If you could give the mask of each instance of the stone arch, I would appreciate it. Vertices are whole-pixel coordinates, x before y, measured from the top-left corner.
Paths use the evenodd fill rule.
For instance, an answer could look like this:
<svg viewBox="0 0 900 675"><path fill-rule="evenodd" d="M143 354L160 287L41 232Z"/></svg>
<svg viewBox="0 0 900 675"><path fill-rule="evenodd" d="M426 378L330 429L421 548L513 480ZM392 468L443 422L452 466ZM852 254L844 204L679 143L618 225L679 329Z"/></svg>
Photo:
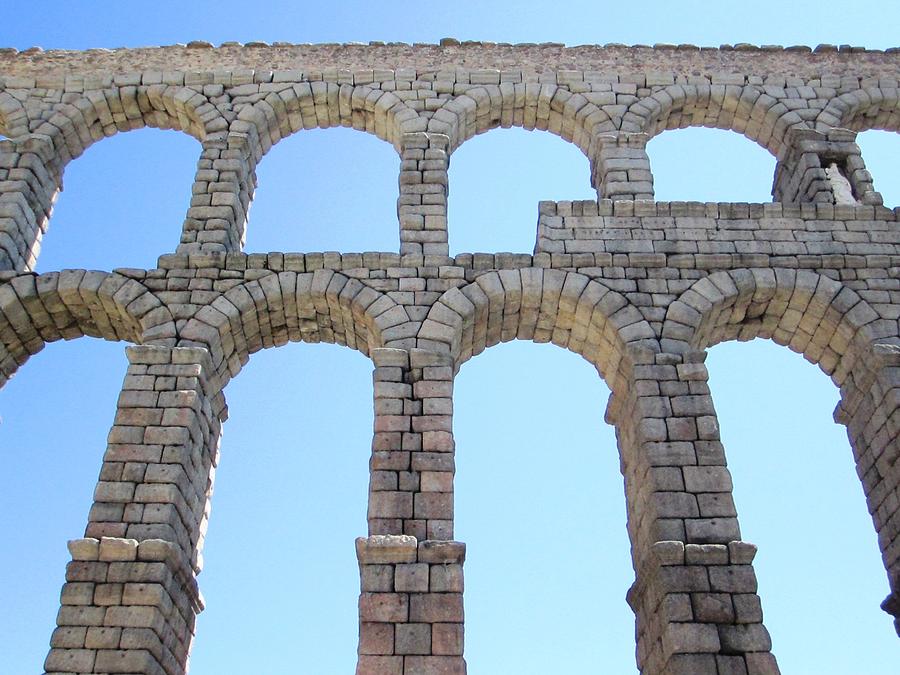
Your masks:
<svg viewBox="0 0 900 675"><path fill-rule="evenodd" d="M716 272L697 281L669 306L663 326L662 336L664 348L676 352L705 349L724 340L748 340L757 337L768 338L801 354L821 368L840 387L855 368L865 367L864 356L877 341L898 341L896 323L883 320L855 291L828 277L809 270L765 269L740 269Z"/></svg>
<svg viewBox="0 0 900 675"><path fill-rule="evenodd" d="M522 268L487 272L468 285L446 291L431 308L418 334L420 345L450 354L457 367L490 346L515 339L551 342L581 355L596 367L614 392L621 391L637 350L659 351L658 343L651 327L638 310L620 294L580 273L540 268Z"/></svg>
<svg viewBox="0 0 900 675"><path fill-rule="evenodd" d="M78 97L61 103L49 103L33 95L29 108L32 119L28 123L30 131L19 139L17 148L25 158L18 161L33 177L24 198L30 208L18 216L11 229L7 226L6 238L0 231L0 268L33 269L55 198L62 186L64 170L68 163L79 156L95 142L117 133L147 127L182 131L203 143L209 138L222 135L228 124L225 113L213 104L197 89L179 85L150 85L118 86L89 90Z"/></svg>
<svg viewBox="0 0 900 675"><path fill-rule="evenodd" d="M360 282L334 271L323 269L305 273L289 272L273 273L241 283L195 312L178 334L178 346L199 346L208 349L220 388L238 374L251 355L261 349L284 345L288 342L323 342L344 345L369 355L371 349L383 346L383 332L390 327L408 322L409 318L404 308L385 295Z"/></svg>
<svg viewBox="0 0 900 675"><path fill-rule="evenodd" d="M116 273L79 270L65 270L40 275L21 274L0 285L0 387L32 356L42 350L46 343L63 339L68 340L86 336L138 344L152 343L164 345L174 342L175 324L169 309L141 282Z"/></svg>
<svg viewBox="0 0 900 675"><path fill-rule="evenodd" d="M738 132L765 148L778 159L787 149L785 135L790 128L808 126L801 115L780 100L766 93L762 88L752 85L675 84L667 86L633 103L623 117L622 131L645 133L652 137L666 130L702 126Z"/></svg>
<svg viewBox="0 0 900 675"><path fill-rule="evenodd" d="M368 87L317 81L311 82L285 83L284 88L270 93L262 99L251 104L236 103L234 107L238 122L231 125L231 131L246 133L250 125L256 130L259 146L254 153L257 160L279 141L301 130L317 128L346 127L369 133L391 144L399 151L401 134L422 129L424 122L420 123L418 114L393 92Z"/></svg>
<svg viewBox="0 0 900 675"><path fill-rule="evenodd" d="M199 91L188 87L161 84L146 86L123 86L88 91L73 100L49 105L38 98L32 112L31 131L18 139L17 149L24 156L18 162L33 176L23 198L30 208L17 217L12 230L6 232L8 241L0 241L9 261L5 265L14 269L31 269L35 263L43 234L46 230L53 203L62 186L64 169L69 162L78 157L94 142L119 132L148 127L182 131L201 141L227 126L223 116ZM0 267L5 262L0 250Z"/></svg>
<svg viewBox="0 0 900 675"><path fill-rule="evenodd" d="M117 133L147 127L176 130L189 134L202 143L209 135L227 128L227 122L222 112L199 91L190 87L158 84L146 86L123 86L87 91L79 98L72 101L53 105L46 120L36 123L33 133L37 136L49 138L52 144L61 170L71 159L79 157L94 142Z"/></svg>
<svg viewBox="0 0 900 675"><path fill-rule="evenodd" d="M874 129L890 131L900 131L900 89L893 87L869 87L845 93L829 101L828 105L819 114L816 119L816 129L825 132L832 128L844 128L856 131L862 131Z"/></svg>
<svg viewBox="0 0 900 675"><path fill-rule="evenodd" d="M775 269L742 269L716 272L697 281L669 306L663 328L662 348L674 352L703 349L725 340L747 340L762 336L797 351L828 374L840 390L841 398L834 419L846 426L869 509L874 522L892 592L882 607L896 617L900 615L900 535L895 524L898 513L894 496L900 484L900 426L897 422L900 405L892 393L899 385L900 345L896 321L884 319L853 290L830 278L807 270Z"/></svg>
<svg viewBox="0 0 900 675"><path fill-rule="evenodd" d="M527 130L546 130L576 145L590 158L594 138L597 134L615 130L615 124L609 114L592 101L592 92L574 94L566 88L554 84L522 83L504 83L497 85L476 85L444 103L428 122L427 131L448 135L451 152L473 136L498 127L521 127Z"/></svg>
<svg viewBox="0 0 900 675"><path fill-rule="evenodd" d="M213 160L199 170L194 184L193 195L208 195L208 202L190 207L186 218L178 251L184 253L207 251L240 251L244 244L249 210L256 187L256 167L275 143L304 129L346 127L370 133L389 143L399 152L404 131L422 127L417 114L394 93L365 87L317 81L313 82L285 83L280 90L271 91L259 101L259 85L244 85L231 89L230 113L237 116L228 123L223 133L211 134L203 144L204 158ZM222 163L229 178L220 180L216 159L227 159Z"/></svg>

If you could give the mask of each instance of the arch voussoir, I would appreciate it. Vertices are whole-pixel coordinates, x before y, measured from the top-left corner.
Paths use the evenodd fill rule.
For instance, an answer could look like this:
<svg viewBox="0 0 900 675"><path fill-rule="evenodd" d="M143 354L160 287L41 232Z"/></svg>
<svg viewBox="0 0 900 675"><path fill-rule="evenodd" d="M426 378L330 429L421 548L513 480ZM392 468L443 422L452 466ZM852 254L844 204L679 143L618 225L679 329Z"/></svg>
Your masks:
<svg viewBox="0 0 900 675"><path fill-rule="evenodd" d="M879 315L854 291L831 278L809 270L767 269L739 269L716 272L697 281L669 305L661 336L668 346L676 351L702 350L724 340L766 337L799 352L822 367L839 386L848 369L835 362L842 359L855 360L858 350L875 341L874 327L880 325ZM819 361L826 352L830 355L827 364Z"/></svg>
<svg viewBox="0 0 900 675"><path fill-rule="evenodd" d="M826 132L833 128L843 128L855 131L863 131L874 129L893 131L900 131L900 88L888 86L874 86L846 92L830 100L823 110L817 116L815 122L817 130Z"/></svg>
<svg viewBox="0 0 900 675"><path fill-rule="evenodd" d="M410 320L400 305L358 280L331 270L322 269L312 272L275 272L238 284L195 312L178 332L177 346L201 346L209 350L212 364L221 386L237 375L253 353L262 349L284 345L288 342L329 343L347 346L368 355L370 350L384 345L384 331Z"/></svg>
<svg viewBox="0 0 900 675"><path fill-rule="evenodd" d="M785 141L788 130L797 127L809 128L809 123L794 109L798 102L794 100L789 107L780 99L768 94L758 85L673 84L657 90L631 104L623 117L622 130L634 133L646 133L652 138L663 131L698 126L734 131L754 141L777 157L782 156L786 149Z"/></svg>
<svg viewBox="0 0 900 675"><path fill-rule="evenodd" d="M153 342L163 344L174 337L175 323L167 307L141 282L113 273L79 270L65 270L39 275L31 273L19 274L0 285L0 385L12 377L31 355L38 353L49 342L76 339L84 336L141 344Z"/></svg>
<svg viewBox="0 0 900 675"><path fill-rule="evenodd" d="M417 335L422 344L449 353L458 368L469 359L496 344L514 339L550 342L580 354L593 363L614 389L622 367L627 367L633 348L645 348L648 342L658 351L655 334L638 309L630 304L623 296L600 283L578 273L542 268L523 268L514 270L492 271L480 275L470 284L446 291L430 310Z"/></svg>

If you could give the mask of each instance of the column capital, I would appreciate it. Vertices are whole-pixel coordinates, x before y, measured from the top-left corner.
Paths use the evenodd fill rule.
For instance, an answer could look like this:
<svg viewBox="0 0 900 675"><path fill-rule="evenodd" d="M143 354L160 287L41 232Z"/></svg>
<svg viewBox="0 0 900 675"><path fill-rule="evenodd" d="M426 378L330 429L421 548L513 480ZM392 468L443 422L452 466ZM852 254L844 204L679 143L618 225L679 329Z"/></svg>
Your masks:
<svg viewBox="0 0 900 675"><path fill-rule="evenodd" d="M593 136L598 147L624 147L644 149L652 138L649 134L642 132L617 131L615 132L605 132L597 134Z"/></svg>
<svg viewBox="0 0 900 675"><path fill-rule="evenodd" d="M419 132L407 132L402 134L400 140L401 150L418 148L423 149L441 149L449 152L450 142L449 136L445 134L433 132L417 131Z"/></svg>

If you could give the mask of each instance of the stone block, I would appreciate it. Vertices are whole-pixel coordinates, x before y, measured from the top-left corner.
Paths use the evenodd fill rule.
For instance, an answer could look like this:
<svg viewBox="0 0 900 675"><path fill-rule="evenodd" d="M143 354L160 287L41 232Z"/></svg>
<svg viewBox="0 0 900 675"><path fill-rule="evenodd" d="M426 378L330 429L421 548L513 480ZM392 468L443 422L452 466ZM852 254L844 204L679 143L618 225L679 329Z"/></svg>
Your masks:
<svg viewBox="0 0 900 675"><path fill-rule="evenodd" d="M780 675L780 671L774 656L769 653L762 652L760 653L750 653L745 655L748 675Z"/></svg>
<svg viewBox="0 0 900 675"><path fill-rule="evenodd" d="M359 599L359 611L361 620L371 622L382 622L395 623L406 622L409 616L409 595L397 593L378 593L362 592Z"/></svg>
<svg viewBox="0 0 900 675"><path fill-rule="evenodd" d="M757 580L752 565L730 565L729 566L713 567L709 568L710 585L713 590L731 593L755 593L757 589Z"/></svg>
<svg viewBox="0 0 900 675"><path fill-rule="evenodd" d="M425 655L431 653L431 625L428 623L408 623L396 625L395 654L412 655Z"/></svg>
<svg viewBox="0 0 900 675"><path fill-rule="evenodd" d="M396 563L415 562L417 555L417 538L406 535L374 535L369 537L361 537L356 540L357 558L361 564Z"/></svg>
<svg viewBox="0 0 900 675"><path fill-rule="evenodd" d="M133 561L137 559L138 545L138 541L133 539L104 537L100 539L99 548L99 560L108 562L125 561Z"/></svg>
<svg viewBox="0 0 900 675"><path fill-rule="evenodd" d="M93 604L94 591L96 586L94 583L84 582L69 582L64 585L61 592L61 604L66 605L77 605L88 606Z"/></svg>
<svg viewBox="0 0 900 675"><path fill-rule="evenodd" d="M446 563L444 564L435 564L430 566L430 582L429 591L436 593L462 593L464 589L463 569L461 564Z"/></svg>
<svg viewBox="0 0 900 675"><path fill-rule="evenodd" d="M357 664L356 675L404 675L403 664L404 658L401 656L390 656L360 655Z"/></svg>
<svg viewBox="0 0 900 675"><path fill-rule="evenodd" d="M685 520L685 528L688 541L695 543L723 543L738 540L740 536L736 518L704 518L702 519L691 519Z"/></svg>
<svg viewBox="0 0 900 675"><path fill-rule="evenodd" d="M761 623L763 618L760 599L756 594L741 594L737 593L732 595L733 602L736 616L735 623Z"/></svg>
<svg viewBox="0 0 900 675"><path fill-rule="evenodd" d="M462 656L464 645L464 632L462 624L452 623L437 623L431 624L432 632L432 653L436 655L458 656Z"/></svg>
<svg viewBox="0 0 900 675"><path fill-rule="evenodd" d="M389 623L384 623L362 622L360 626L358 651L360 655L390 655L394 653L394 630L395 624Z"/></svg>
<svg viewBox="0 0 900 675"><path fill-rule="evenodd" d="M671 654L688 653L714 653L719 651L720 645L718 633L714 625L699 623L672 623L667 626L663 635L663 640L666 650Z"/></svg>
<svg viewBox="0 0 900 675"><path fill-rule="evenodd" d="M735 615L731 594L726 593L695 593L691 595L694 618L698 621L706 623L733 623Z"/></svg>
<svg viewBox="0 0 900 675"><path fill-rule="evenodd" d="M669 660L665 673L668 675L718 675L715 656L711 654L674 654Z"/></svg>
<svg viewBox="0 0 900 675"><path fill-rule="evenodd" d="M728 564L729 560L728 548L724 545L718 544L687 544L685 547L685 557L687 564L724 565Z"/></svg>
<svg viewBox="0 0 900 675"><path fill-rule="evenodd" d="M69 540L68 544L68 548L73 560L81 560L85 561L96 560L99 558L99 540L92 538L86 538L84 539Z"/></svg>
<svg viewBox="0 0 900 675"><path fill-rule="evenodd" d="M415 563L411 564L398 564L395 568L394 587L397 592L427 592L429 589L429 565L424 563Z"/></svg>
<svg viewBox="0 0 900 675"><path fill-rule="evenodd" d="M662 565L683 565L685 560L685 546L683 542L679 541L659 541L652 544L652 549L655 556Z"/></svg>
<svg viewBox="0 0 900 675"><path fill-rule="evenodd" d="M48 672L71 673L87 673L94 672L93 668L95 663L96 651L85 649L51 649L44 663L44 669Z"/></svg>
<svg viewBox="0 0 900 675"><path fill-rule="evenodd" d="M365 564L360 568L361 588L362 591L375 592L392 592L394 589L394 569L393 565L376 564Z"/></svg>
<svg viewBox="0 0 900 675"><path fill-rule="evenodd" d="M706 591L710 589L707 569L702 566L667 566L659 569L658 576L662 588L667 592L687 592Z"/></svg>
<svg viewBox="0 0 900 675"><path fill-rule="evenodd" d="M736 541L731 541L728 545L730 560L731 564L742 565L749 565L753 560L757 552L757 546L748 542Z"/></svg>
<svg viewBox="0 0 900 675"><path fill-rule="evenodd" d="M722 466L686 466L682 468L686 489L690 492L701 493L731 492L733 486L730 473L726 467Z"/></svg>
<svg viewBox="0 0 900 675"><path fill-rule="evenodd" d="M719 625L718 629L722 652L726 654L741 654L745 652L768 652L771 648L771 640L767 631L762 624L741 624L737 625Z"/></svg>
<svg viewBox="0 0 900 675"><path fill-rule="evenodd" d="M91 627L87 629L84 646L89 649L117 649L120 645L122 630L121 628L105 627Z"/></svg>
<svg viewBox="0 0 900 675"><path fill-rule="evenodd" d="M461 657L445 656L410 656L405 659L405 675L466 675L466 668L465 663Z"/></svg>
<svg viewBox="0 0 900 675"><path fill-rule="evenodd" d="M716 657L718 672L721 675L747 675L746 663L743 656L720 656Z"/></svg>
<svg viewBox="0 0 900 675"><path fill-rule="evenodd" d="M427 540L419 543L418 548L418 559L420 562L435 563L452 563L461 564L465 561L466 548L465 543L453 541Z"/></svg>
<svg viewBox="0 0 900 675"><path fill-rule="evenodd" d="M89 629L85 627L77 627L65 626L56 628L53 632L50 644L51 648L64 649L80 649L85 647L86 634Z"/></svg>
<svg viewBox="0 0 900 675"><path fill-rule="evenodd" d="M409 613L410 621L428 623L463 623L463 604L462 595L457 593L429 593L427 594L413 594L410 598Z"/></svg>

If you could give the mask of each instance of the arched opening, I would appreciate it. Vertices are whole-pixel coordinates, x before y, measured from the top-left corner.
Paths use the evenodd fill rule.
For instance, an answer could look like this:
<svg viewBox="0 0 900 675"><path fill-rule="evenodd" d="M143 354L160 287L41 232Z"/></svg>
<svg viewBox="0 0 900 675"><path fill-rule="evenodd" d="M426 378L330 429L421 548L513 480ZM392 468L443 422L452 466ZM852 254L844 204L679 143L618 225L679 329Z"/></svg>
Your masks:
<svg viewBox="0 0 900 675"><path fill-rule="evenodd" d="M42 672L50 637L60 605L60 591L69 557L65 542L83 535L126 365L123 344L84 339L73 342L50 344L28 362L19 374L0 389L0 505L3 527L11 543L0 548L0 598L7 609L0 617L0 631L4 636L3 667L11 672Z"/></svg>
<svg viewBox="0 0 900 675"><path fill-rule="evenodd" d="M57 202L39 255L36 270L43 271L69 268L109 270L122 267L154 268L160 255L173 252L178 245L182 224L189 205L190 190L200 149L196 140L184 133L150 128L119 134L92 145L82 157L70 163L64 173L64 189Z"/></svg>
<svg viewBox="0 0 900 675"><path fill-rule="evenodd" d="M374 136L347 128L336 128L299 131L276 144L261 160L256 170L258 186L250 213L244 250L249 253L275 251L340 251L344 252L397 251L399 238L396 211L397 180L400 158L391 146Z"/></svg>
<svg viewBox="0 0 900 675"><path fill-rule="evenodd" d="M590 184L590 168L588 160L578 147L549 133L534 133L518 128L491 131L468 140L451 155L449 175L448 231L451 255L466 252L497 252L532 253L535 245L538 200L596 200L597 195Z"/></svg>
<svg viewBox="0 0 900 675"><path fill-rule="evenodd" d="M604 672L635 673L633 614L623 599L634 577L630 562L622 479L613 429L601 422L609 390L594 369L576 355L561 349L515 341L493 347L462 367L455 386L456 479L455 484L456 536L468 546L465 568L466 657L470 673L594 673L602 661Z"/></svg>
<svg viewBox="0 0 900 675"><path fill-rule="evenodd" d="M758 339L746 344L724 343L711 349L708 363L712 395L718 411L722 436L734 482L734 493L744 539L760 546L754 563L768 629L783 672L862 672L887 675L895 669L887 655L897 648L890 618L877 609L887 592L884 570L844 428L833 423L831 415L839 395L821 370L767 340Z"/></svg>
<svg viewBox="0 0 900 675"><path fill-rule="evenodd" d="M867 171L872 175L875 189L882 194L884 205L890 207L900 205L900 171L897 164L897 158L900 154L900 133L893 131L870 130L859 133L857 139Z"/></svg>
<svg viewBox="0 0 900 675"><path fill-rule="evenodd" d="M354 550L354 537L365 535L369 448L372 430L371 361L334 345L291 345L254 354L248 366L225 390L231 416L225 425L204 554L205 567L198 580L208 607L199 617L190 670L199 675L227 672L294 672L327 673L352 672L356 663L359 570Z"/></svg>
<svg viewBox="0 0 900 675"><path fill-rule="evenodd" d="M662 133L653 138L648 145L654 181L655 198L660 201L741 202L771 202L772 179L775 167L775 158L760 146L735 132L701 127L691 127Z"/></svg>

